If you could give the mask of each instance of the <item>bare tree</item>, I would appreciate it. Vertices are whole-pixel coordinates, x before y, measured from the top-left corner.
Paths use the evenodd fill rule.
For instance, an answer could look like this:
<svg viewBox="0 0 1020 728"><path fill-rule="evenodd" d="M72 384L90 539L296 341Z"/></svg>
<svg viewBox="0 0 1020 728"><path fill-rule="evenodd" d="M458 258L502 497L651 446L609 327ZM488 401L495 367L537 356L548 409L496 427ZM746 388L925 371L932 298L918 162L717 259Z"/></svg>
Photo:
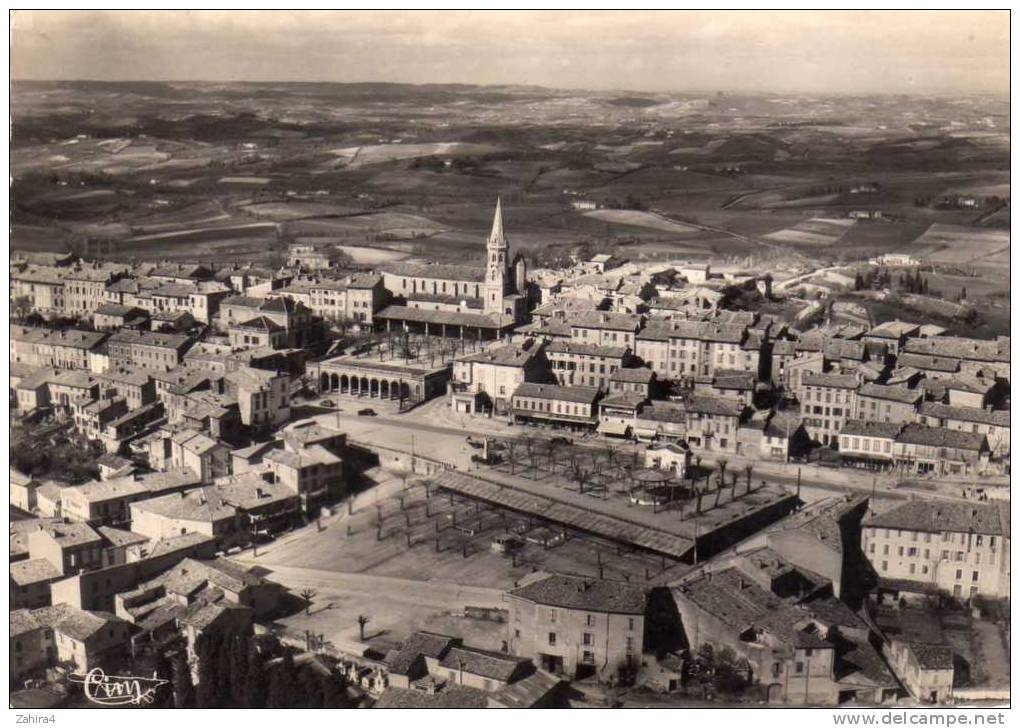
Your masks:
<svg viewBox="0 0 1020 728"><path fill-rule="evenodd" d="M364 615L358 615L357 620L356 619L359 629L360 641L364 642L365 638L365 626L370 622L370 618Z"/></svg>
<svg viewBox="0 0 1020 728"><path fill-rule="evenodd" d="M305 611L306 615L310 614L310 610L312 605L312 602L317 595L316 591L309 588L305 588L299 592L299 597L306 603Z"/></svg>
<svg viewBox="0 0 1020 728"><path fill-rule="evenodd" d="M726 469L729 461L725 458L720 458L715 461L719 470L719 482L718 486L720 490L724 486Z"/></svg>
<svg viewBox="0 0 1020 728"><path fill-rule="evenodd" d="M517 440L511 439L505 442L507 455L507 459L510 465L510 474L513 475L516 462L516 453L519 444Z"/></svg>
<svg viewBox="0 0 1020 728"><path fill-rule="evenodd" d="M744 469L746 477L747 494L751 492L751 482L753 471L753 465L747 464Z"/></svg>

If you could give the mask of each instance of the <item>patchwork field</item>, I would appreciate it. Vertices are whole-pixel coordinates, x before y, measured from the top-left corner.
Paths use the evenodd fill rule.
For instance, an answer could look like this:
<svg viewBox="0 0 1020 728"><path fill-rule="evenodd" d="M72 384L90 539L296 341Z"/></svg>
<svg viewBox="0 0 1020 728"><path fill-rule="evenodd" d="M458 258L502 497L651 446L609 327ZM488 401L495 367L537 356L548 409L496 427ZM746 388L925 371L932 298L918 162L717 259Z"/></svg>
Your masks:
<svg viewBox="0 0 1020 728"><path fill-rule="evenodd" d="M996 259L1001 260L1004 254L1008 258L1010 247L1010 234L1008 230L993 229L935 223L910 245L910 250L912 254L937 263L964 264L987 259Z"/></svg>
<svg viewBox="0 0 1020 728"><path fill-rule="evenodd" d="M836 244L840 239L854 224L855 220L847 219L812 218L795 225L763 236L767 240L781 244L828 247Z"/></svg>
<svg viewBox="0 0 1020 728"><path fill-rule="evenodd" d="M645 228L663 232L681 234L702 232L698 227L671 220L663 216L649 212L634 210L625 210L607 209L605 210L595 210L582 213L585 217L613 223Z"/></svg>
<svg viewBox="0 0 1020 728"><path fill-rule="evenodd" d="M405 144L395 143L342 148L331 150L339 159L338 163L349 168L356 168L395 161L441 155L446 156L466 156L492 153L499 150L497 146L456 142L443 142L426 144Z"/></svg>

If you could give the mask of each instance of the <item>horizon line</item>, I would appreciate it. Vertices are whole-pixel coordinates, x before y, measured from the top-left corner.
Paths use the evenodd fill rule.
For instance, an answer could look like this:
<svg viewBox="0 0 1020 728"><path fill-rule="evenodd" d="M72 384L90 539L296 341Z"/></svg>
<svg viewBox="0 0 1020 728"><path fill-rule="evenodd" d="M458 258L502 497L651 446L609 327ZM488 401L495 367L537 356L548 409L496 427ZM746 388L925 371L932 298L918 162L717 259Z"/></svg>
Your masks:
<svg viewBox="0 0 1020 728"><path fill-rule="evenodd" d="M706 95L715 96L728 94L746 96L789 95L832 96L888 96L961 98L974 97L998 97L1011 98L1011 91L972 91L965 93L955 93L947 91L844 91L834 90L820 91L771 89L773 90L725 88L707 90L644 90L632 88L599 88L547 86L539 84L520 82L492 83L478 83L455 81L420 82L380 80L350 81L325 80L205 79L110 79L88 78L12 78L9 83L96 83L119 84L145 83L158 84L249 84L272 85L381 85L418 87L422 88L436 86L459 86L477 88L505 88L510 87L529 88L560 92L625 93L652 95Z"/></svg>

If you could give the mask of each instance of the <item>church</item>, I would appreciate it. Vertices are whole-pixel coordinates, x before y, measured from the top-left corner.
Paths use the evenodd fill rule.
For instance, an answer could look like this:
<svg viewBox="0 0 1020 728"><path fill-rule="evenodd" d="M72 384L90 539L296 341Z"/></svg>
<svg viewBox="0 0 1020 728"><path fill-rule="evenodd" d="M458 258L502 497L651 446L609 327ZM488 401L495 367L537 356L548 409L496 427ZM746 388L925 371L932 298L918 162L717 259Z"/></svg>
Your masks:
<svg viewBox="0 0 1020 728"><path fill-rule="evenodd" d="M504 231L501 201L497 200L492 228L486 247L486 261L484 267L437 264L398 264L383 270L383 285L393 298L393 302L374 316L377 329L393 332L405 331L417 334L488 340L501 338L526 321L528 310L526 263L519 253L511 262L508 241Z"/></svg>

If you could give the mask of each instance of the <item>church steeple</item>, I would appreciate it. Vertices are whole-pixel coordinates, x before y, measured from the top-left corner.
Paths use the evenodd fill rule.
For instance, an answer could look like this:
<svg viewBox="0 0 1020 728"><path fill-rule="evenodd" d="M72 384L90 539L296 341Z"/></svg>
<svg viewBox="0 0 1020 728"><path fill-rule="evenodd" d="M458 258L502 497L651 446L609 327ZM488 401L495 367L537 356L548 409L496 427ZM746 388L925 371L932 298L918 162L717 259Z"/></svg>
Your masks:
<svg viewBox="0 0 1020 728"><path fill-rule="evenodd" d="M488 241L489 247L507 247L507 241L504 233L502 212L501 207L501 199L497 196L497 201L492 228Z"/></svg>

